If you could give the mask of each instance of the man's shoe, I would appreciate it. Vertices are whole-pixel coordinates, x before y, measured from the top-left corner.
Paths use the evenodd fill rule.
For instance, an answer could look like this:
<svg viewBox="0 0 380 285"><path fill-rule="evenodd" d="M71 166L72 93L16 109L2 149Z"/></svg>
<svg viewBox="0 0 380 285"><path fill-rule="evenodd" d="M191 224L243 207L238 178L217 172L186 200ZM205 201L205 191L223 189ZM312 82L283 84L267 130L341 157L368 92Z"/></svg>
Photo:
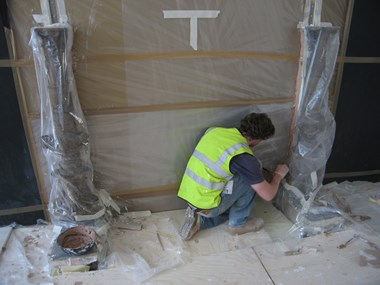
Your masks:
<svg viewBox="0 0 380 285"><path fill-rule="evenodd" d="M198 214L190 207L189 206L186 210L186 214L185 221L179 233L182 240L187 241L191 239L200 229L200 218Z"/></svg>
<svg viewBox="0 0 380 285"><path fill-rule="evenodd" d="M230 226L228 227L228 231L232 234L238 234L238 235L250 232L254 232L258 231L263 228L264 223L263 219L259 218L254 218L256 219L249 219L247 223L244 226L240 227L234 227Z"/></svg>

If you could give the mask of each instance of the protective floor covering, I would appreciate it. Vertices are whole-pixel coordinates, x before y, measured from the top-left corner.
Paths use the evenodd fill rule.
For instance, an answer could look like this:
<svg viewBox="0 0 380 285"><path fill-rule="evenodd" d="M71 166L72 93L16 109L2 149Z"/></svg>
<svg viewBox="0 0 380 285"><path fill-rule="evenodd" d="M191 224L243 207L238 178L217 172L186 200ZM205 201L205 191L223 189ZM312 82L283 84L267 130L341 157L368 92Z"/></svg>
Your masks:
<svg viewBox="0 0 380 285"><path fill-rule="evenodd" d="M298 238L295 232L288 232L293 225L269 203L259 200L255 205L253 215L264 218L265 228L257 233L238 236L230 235L226 230L226 225L199 232L190 242L183 242L179 239L178 230L184 219L184 210L168 211L134 219L134 222L142 223L142 230L136 231L117 228L112 228L108 236L108 240L111 252L106 259L107 269L87 272L67 272L55 277L50 277L51 263L48 256L52 244L57 233L52 225L39 225L14 229L7 245L7 249L1 254L0 267L1 284L110 284L272 284L281 285L292 284L379 284L380 277L379 258L380 237L367 221L347 226L344 231L327 234L322 234L302 239ZM360 186L359 204L363 205L367 202L371 210L371 219L375 220L380 217L380 207L368 199L362 184L349 184L350 188Z"/></svg>

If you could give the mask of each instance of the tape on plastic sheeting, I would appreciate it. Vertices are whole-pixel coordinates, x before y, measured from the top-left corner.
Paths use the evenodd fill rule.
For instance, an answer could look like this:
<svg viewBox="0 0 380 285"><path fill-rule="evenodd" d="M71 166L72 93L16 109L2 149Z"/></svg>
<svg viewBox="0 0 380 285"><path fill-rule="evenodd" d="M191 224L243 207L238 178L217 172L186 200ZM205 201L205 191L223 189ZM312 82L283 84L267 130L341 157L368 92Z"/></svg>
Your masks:
<svg viewBox="0 0 380 285"><path fill-rule="evenodd" d="M184 19L189 18L190 20L190 43L191 47L195 50L197 50L197 31L198 18L216 18L220 12L219 10L163 10L164 18L165 19Z"/></svg>
<svg viewBox="0 0 380 285"><path fill-rule="evenodd" d="M283 187L287 190L293 192L297 198L298 197L300 199L302 204L305 202L305 198L303 194L297 187L290 185L284 180L282 180Z"/></svg>
<svg viewBox="0 0 380 285"><path fill-rule="evenodd" d="M312 171L314 172L311 172L310 177L311 177L312 187L313 190L317 188L317 184L318 180L316 171Z"/></svg>
<svg viewBox="0 0 380 285"><path fill-rule="evenodd" d="M13 67L18 67L33 66L34 65L34 61L29 59L19 59L15 60L9 59L0 59L0 68L8 67L15 68Z"/></svg>

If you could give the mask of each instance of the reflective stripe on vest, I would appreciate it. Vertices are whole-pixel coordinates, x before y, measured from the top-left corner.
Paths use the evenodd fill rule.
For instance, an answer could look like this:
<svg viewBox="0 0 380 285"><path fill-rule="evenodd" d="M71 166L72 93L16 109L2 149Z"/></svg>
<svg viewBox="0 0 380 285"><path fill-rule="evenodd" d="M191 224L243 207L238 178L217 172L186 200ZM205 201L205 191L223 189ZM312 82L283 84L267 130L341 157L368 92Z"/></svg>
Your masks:
<svg viewBox="0 0 380 285"><path fill-rule="evenodd" d="M225 184L224 182L212 182L208 181L201 177L195 174L194 172L187 168L185 172L187 175L199 184L210 189L210 190L214 190L219 191L224 188Z"/></svg>
<svg viewBox="0 0 380 285"><path fill-rule="evenodd" d="M248 146L245 144L239 143L230 147L221 154L219 158L215 163L204 154L196 150L193 152L193 156L194 156L204 163L204 164L221 177L224 178L228 180L232 179L233 176L228 174L228 173L223 170L223 166L231 154L238 150ZM207 186L201 183L200 184L202 185L207 187Z"/></svg>

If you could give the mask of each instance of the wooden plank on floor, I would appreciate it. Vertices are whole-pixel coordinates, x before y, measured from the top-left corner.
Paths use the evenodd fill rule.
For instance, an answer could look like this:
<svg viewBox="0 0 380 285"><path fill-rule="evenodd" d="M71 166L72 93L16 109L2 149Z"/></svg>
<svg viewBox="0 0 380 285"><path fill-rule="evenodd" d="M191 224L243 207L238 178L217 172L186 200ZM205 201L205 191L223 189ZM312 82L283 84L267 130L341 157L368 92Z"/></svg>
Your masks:
<svg viewBox="0 0 380 285"><path fill-rule="evenodd" d="M13 229L12 226L8 226L4 227L1 227L0 230L0 246L1 250L0 254L4 251L6 250L6 246L11 234Z"/></svg>
<svg viewBox="0 0 380 285"><path fill-rule="evenodd" d="M328 235L320 235L303 239L296 241L294 239L273 244L265 244L255 247L255 249L275 284L289 285L306 284L310 285L329 284L333 285L338 284L350 284L354 285L359 284L379 284L380 276L380 272L379 268L373 268L369 266L359 266L361 252L370 246L362 241L354 238L346 247L338 248L351 239L357 232L350 230L349 231L341 232ZM380 241L377 236L367 238L378 245Z"/></svg>
<svg viewBox="0 0 380 285"><path fill-rule="evenodd" d="M198 233L188 242L183 242L182 249L192 256L207 255L218 253L231 251L239 249L248 248L255 246L259 244L268 243L272 241L265 229L255 233L249 233L242 235L231 235L227 230L227 222L214 228L202 230ZM179 210L175 211L165 212L154 214L158 217L168 217L175 231L178 231L183 223L185 218L185 210Z"/></svg>
<svg viewBox="0 0 380 285"><path fill-rule="evenodd" d="M264 221L264 228L265 232L269 235L272 240L281 239L288 237L298 237L299 233L291 231L293 224L289 219L285 217L283 213L273 206L272 202L265 201L259 197L255 197L256 200L253 209L253 213L252 213L254 217L262 218Z"/></svg>
<svg viewBox="0 0 380 285"><path fill-rule="evenodd" d="M273 283L262 266L259 260L251 249L242 249L229 252L225 252L209 255L195 256L190 263L178 267L174 270L167 271L155 276L145 284L157 285L159 284L172 285L182 284L186 285L201 284L273 284Z"/></svg>
<svg viewBox="0 0 380 285"><path fill-rule="evenodd" d="M55 236L53 225L15 228L0 262L0 276L6 276L6 284L37 284L41 283L68 284L141 284L200 284L274 284L278 285L317 284L377 284L380 279L380 269L367 266L360 266L360 257L363 251L372 247L371 243L380 246L380 236L351 230L327 235L321 235L303 239L287 236L282 241L273 242L265 230L238 236L229 235L224 225L211 229L202 231L189 242L182 242L178 236L178 229L183 223L185 210L172 211L156 213L134 220L142 223L142 231L136 231L113 229L107 238L110 246L110 251L107 257L107 269L88 272L72 272L49 278L49 252ZM338 248L352 238L356 233L365 239L356 238L342 248Z"/></svg>

